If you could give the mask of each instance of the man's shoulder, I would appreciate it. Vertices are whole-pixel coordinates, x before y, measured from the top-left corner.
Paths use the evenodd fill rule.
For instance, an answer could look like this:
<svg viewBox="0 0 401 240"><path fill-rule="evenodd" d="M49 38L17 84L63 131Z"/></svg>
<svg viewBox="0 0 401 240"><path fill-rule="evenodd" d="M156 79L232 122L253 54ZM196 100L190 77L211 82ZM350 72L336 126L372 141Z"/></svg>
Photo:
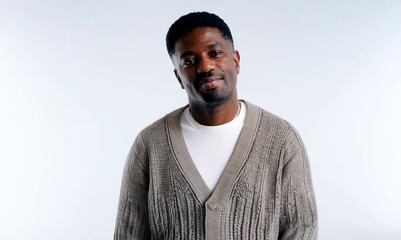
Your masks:
<svg viewBox="0 0 401 240"><path fill-rule="evenodd" d="M281 125L284 127L291 128L293 128L293 126L285 119L280 116L265 109L248 101L245 101L249 109L253 110L256 109L259 111L259 121L264 122L268 122L269 124L273 124L273 123Z"/></svg>
<svg viewBox="0 0 401 240"><path fill-rule="evenodd" d="M295 127L287 120L282 117L263 108L247 101L245 101L249 109L253 109L254 112L256 108L259 112L258 117L259 126L258 130L261 131L266 130L266 131L270 129L271 131L271 127L273 127L275 132L280 132L285 135L287 136L288 134L292 135L293 134L298 135L298 133Z"/></svg>
<svg viewBox="0 0 401 240"><path fill-rule="evenodd" d="M166 131L168 131L167 127L168 121L175 121L179 120L181 113L185 108L187 106L183 106L176 109L166 114L162 117L158 119L141 130L139 134L143 137L150 136L157 136L157 135L166 133Z"/></svg>

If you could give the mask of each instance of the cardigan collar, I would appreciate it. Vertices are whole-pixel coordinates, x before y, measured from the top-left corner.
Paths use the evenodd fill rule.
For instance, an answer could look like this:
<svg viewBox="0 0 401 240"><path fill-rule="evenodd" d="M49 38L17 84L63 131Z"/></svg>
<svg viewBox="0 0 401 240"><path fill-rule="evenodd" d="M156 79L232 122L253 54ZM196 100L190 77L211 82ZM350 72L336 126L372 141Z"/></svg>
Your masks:
<svg viewBox="0 0 401 240"><path fill-rule="evenodd" d="M220 205L228 198L236 178L245 163L251 149L255 136L260 116L261 109L258 107L246 101L242 100L246 105L247 109L247 113L244 124L235 147L231 156L213 192L210 190L197 169L189 153L181 131L180 120L181 114L187 106L178 109L171 113L167 116L166 129L167 129L171 148L175 158L174 159L182 172L185 178L191 187L199 201L203 205L207 202L213 202L214 205Z"/></svg>

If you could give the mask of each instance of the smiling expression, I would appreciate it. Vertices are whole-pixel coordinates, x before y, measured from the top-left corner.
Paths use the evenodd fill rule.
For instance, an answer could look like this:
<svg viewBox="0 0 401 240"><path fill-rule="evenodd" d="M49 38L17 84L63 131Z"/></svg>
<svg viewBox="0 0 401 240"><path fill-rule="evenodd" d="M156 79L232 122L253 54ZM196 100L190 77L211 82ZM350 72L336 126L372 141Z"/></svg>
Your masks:
<svg viewBox="0 0 401 240"><path fill-rule="evenodd" d="M232 46L221 34L217 28L203 27L198 27L179 38L175 44L175 53L171 56L175 67L174 72L182 88L186 90L190 105L197 105L201 106L208 105L220 105L232 100L237 100L237 92L236 88L237 76L239 72L239 53L233 50Z"/></svg>

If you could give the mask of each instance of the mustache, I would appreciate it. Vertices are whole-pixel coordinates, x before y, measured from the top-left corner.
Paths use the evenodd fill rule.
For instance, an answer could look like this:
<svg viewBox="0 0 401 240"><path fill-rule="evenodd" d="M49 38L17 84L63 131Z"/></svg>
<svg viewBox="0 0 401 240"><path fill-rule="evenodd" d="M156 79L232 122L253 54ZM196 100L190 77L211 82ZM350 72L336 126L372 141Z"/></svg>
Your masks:
<svg viewBox="0 0 401 240"><path fill-rule="evenodd" d="M196 75L194 82L196 86L200 86L201 85L205 82L207 78L216 77L220 77L218 78L223 79L225 78L225 74L223 73L219 73L211 71L212 72L202 72Z"/></svg>

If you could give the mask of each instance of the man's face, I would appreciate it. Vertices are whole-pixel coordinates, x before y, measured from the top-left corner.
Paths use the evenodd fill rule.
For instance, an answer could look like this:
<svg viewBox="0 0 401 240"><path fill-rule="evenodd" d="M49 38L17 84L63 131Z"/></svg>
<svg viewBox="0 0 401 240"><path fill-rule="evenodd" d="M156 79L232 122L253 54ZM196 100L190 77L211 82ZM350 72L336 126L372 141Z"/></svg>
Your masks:
<svg viewBox="0 0 401 240"><path fill-rule="evenodd" d="M238 51L233 51L230 44L221 34L217 28L201 27L195 29L179 38L175 45L175 52L172 56L173 63L175 67L174 72L182 88L186 90L190 104L203 105L220 105L237 98L236 84L240 61Z"/></svg>

